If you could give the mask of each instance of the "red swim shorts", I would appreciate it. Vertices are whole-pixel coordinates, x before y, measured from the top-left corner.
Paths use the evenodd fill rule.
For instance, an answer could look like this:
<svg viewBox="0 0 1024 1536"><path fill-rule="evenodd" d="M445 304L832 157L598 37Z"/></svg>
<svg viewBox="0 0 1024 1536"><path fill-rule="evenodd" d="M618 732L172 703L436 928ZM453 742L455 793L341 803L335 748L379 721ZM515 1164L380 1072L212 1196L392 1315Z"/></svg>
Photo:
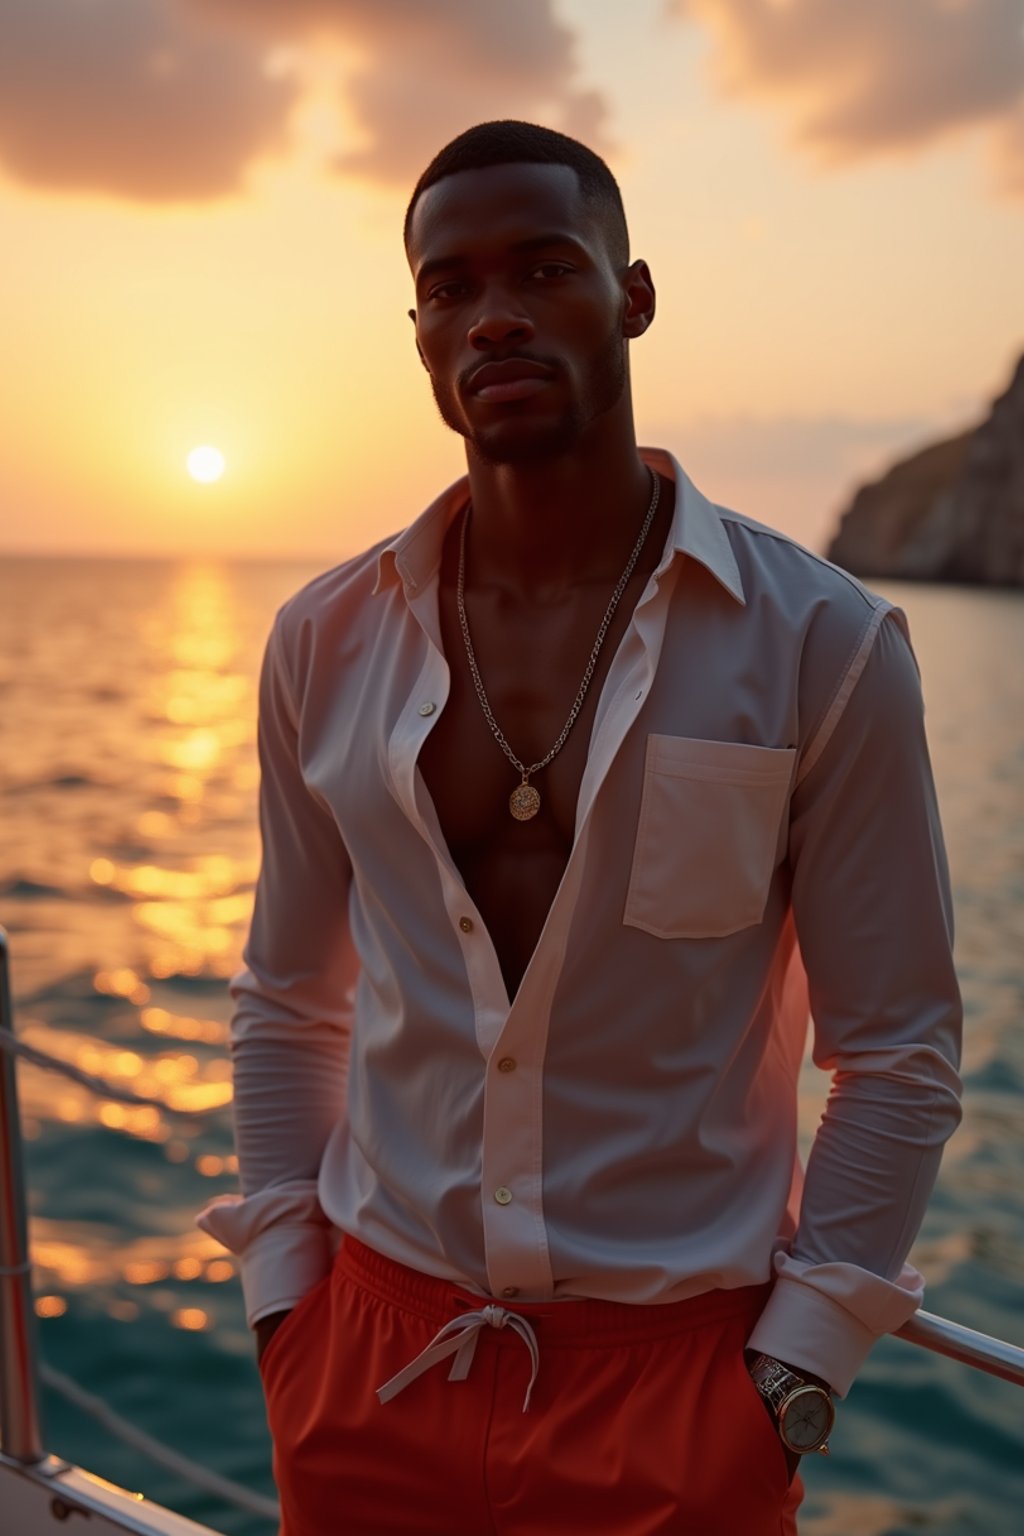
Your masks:
<svg viewBox="0 0 1024 1536"><path fill-rule="evenodd" d="M331 1273L292 1312L268 1345L261 1363L282 1513L282 1536L670 1536L794 1536L802 1488L798 1476L790 1486L785 1453L743 1363L745 1341L769 1294L767 1286L715 1291L677 1303L646 1307L591 1300L501 1305L386 1259L352 1239L344 1240ZM382 1402L377 1390L391 1381L393 1394Z"/></svg>

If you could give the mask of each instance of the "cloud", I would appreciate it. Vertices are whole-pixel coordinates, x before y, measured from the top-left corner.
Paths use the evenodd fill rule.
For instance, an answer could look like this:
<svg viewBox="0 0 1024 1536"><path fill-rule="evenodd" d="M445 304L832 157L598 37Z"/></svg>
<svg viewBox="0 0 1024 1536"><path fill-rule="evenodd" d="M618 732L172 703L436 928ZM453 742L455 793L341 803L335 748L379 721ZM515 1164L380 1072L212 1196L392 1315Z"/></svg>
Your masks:
<svg viewBox="0 0 1024 1536"><path fill-rule="evenodd" d="M470 123L498 116L535 117L603 146L606 105L600 94L577 83L573 33L555 16L554 0L263 0L0 0L0 167L22 182L59 191L100 191L136 200L204 199L235 192L256 158L287 152L292 114L304 91L304 65L339 45L346 64L338 83L354 138L335 158L340 173L409 186L435 149ZM283 49L292 65L279 68Z"/></svg>
<svg viewBox="0 0 1024 1536"><path fill-rule="evenodd" d="M997 177L1001 190L1013 196L1024 197L1024 98L1002 126L995 142L995 154Z"/></svg>
<svg viewBox="0 0 1024 1536"><path fill-rule="evenodd" d="M174 0L0 0L0 163L15 179L49 189L99 191L139 200L203 199L229 194L241 185L246 166L259 155L282 147L296 87L267 74L258 40L225 35L223 29L198 27Z"/></svg>
<svg viewBox="0 0 1024 1536"><path fill-rule="evenodd" d="M1019 187L1024 176L1019 159L1024 133L1008 126L1024 109L1024 0L668 0L674 15L706 24L714 40L712 63L719 86L728 94L760 100L778 108L789 123L797 142L826 164L846 163L880 153L924 147L951 133L977 127L989 128L1002 182Z"/></svg>
<svg viewBox="0 0 1024 1536"><path fill-rule="evenodd" d="M471 123L503 116L535 117L603 146L606 105L599 93L576 85L574 34L555 17L552 0L401 0L290 0L286 8L277 0L187 0L194 10L234 22L238 27L281 41L285 15L292 34L337 41L355 49L358 59L344 83L345 102L361 134L361 142L340 153L337 164L343 171L409 186L434 151Z"/></svg>

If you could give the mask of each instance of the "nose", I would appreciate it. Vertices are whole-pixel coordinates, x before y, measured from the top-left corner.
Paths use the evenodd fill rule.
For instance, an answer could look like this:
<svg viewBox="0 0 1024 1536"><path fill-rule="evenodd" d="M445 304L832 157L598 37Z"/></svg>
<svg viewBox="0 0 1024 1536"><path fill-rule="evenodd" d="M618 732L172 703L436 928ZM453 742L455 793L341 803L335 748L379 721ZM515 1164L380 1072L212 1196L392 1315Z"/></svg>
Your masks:
<svg viewBox="0 0 1024 1536"><path fill-rule="evenodd" d="M494 347L511 343L518 344L530 341L534 334L534 327L528 316L524 315L511 301L509 296L493 290L487 293L475 319L468 332L469 344L478 351L486 351Z"/></svg>

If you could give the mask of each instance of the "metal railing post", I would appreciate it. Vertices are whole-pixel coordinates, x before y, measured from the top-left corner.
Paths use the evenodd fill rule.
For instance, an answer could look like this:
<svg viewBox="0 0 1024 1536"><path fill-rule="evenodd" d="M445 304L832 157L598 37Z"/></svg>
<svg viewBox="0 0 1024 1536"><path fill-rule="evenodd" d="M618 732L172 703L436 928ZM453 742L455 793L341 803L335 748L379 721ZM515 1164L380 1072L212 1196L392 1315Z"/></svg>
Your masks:
<svg viewBox="0 0 1024 1536"><path fill-rule="evenodd" d="M42 1438L35 1342L35 1323L28 1244L25 1184L14 1057L2 1050L0 1058L0 1444L6 1456L26 1464L36 1464L46 1459ZM0 1029L13 1033L14 1024L9 977L7 934L0 927Z"/></svg>

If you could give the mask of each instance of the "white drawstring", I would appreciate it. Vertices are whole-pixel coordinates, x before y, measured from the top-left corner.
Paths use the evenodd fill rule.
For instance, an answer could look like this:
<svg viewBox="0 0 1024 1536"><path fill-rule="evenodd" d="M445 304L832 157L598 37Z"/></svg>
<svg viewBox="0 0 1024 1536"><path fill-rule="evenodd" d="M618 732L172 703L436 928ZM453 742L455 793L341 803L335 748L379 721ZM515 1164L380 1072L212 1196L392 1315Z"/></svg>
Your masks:
<svg viewBox="0 0 1024 1536"><path fill-rule="evenodd" d="M531 1374L523 1404L523 1412L527 1412L532 1391L539 1369L539 1349L533 1328L522 1316L499 1306L491 1304L477 1311L469 1312L453 1319L441 1328L434 1338L413 1361L376 1391L381 1404L386 1403L432 1366L450 1355L455 1356L448 1376L449 1380L463 1380L468 1376L481 1329L486 1326L497 1328L511 1327L526 1344L531 1360Z"/></svg>

